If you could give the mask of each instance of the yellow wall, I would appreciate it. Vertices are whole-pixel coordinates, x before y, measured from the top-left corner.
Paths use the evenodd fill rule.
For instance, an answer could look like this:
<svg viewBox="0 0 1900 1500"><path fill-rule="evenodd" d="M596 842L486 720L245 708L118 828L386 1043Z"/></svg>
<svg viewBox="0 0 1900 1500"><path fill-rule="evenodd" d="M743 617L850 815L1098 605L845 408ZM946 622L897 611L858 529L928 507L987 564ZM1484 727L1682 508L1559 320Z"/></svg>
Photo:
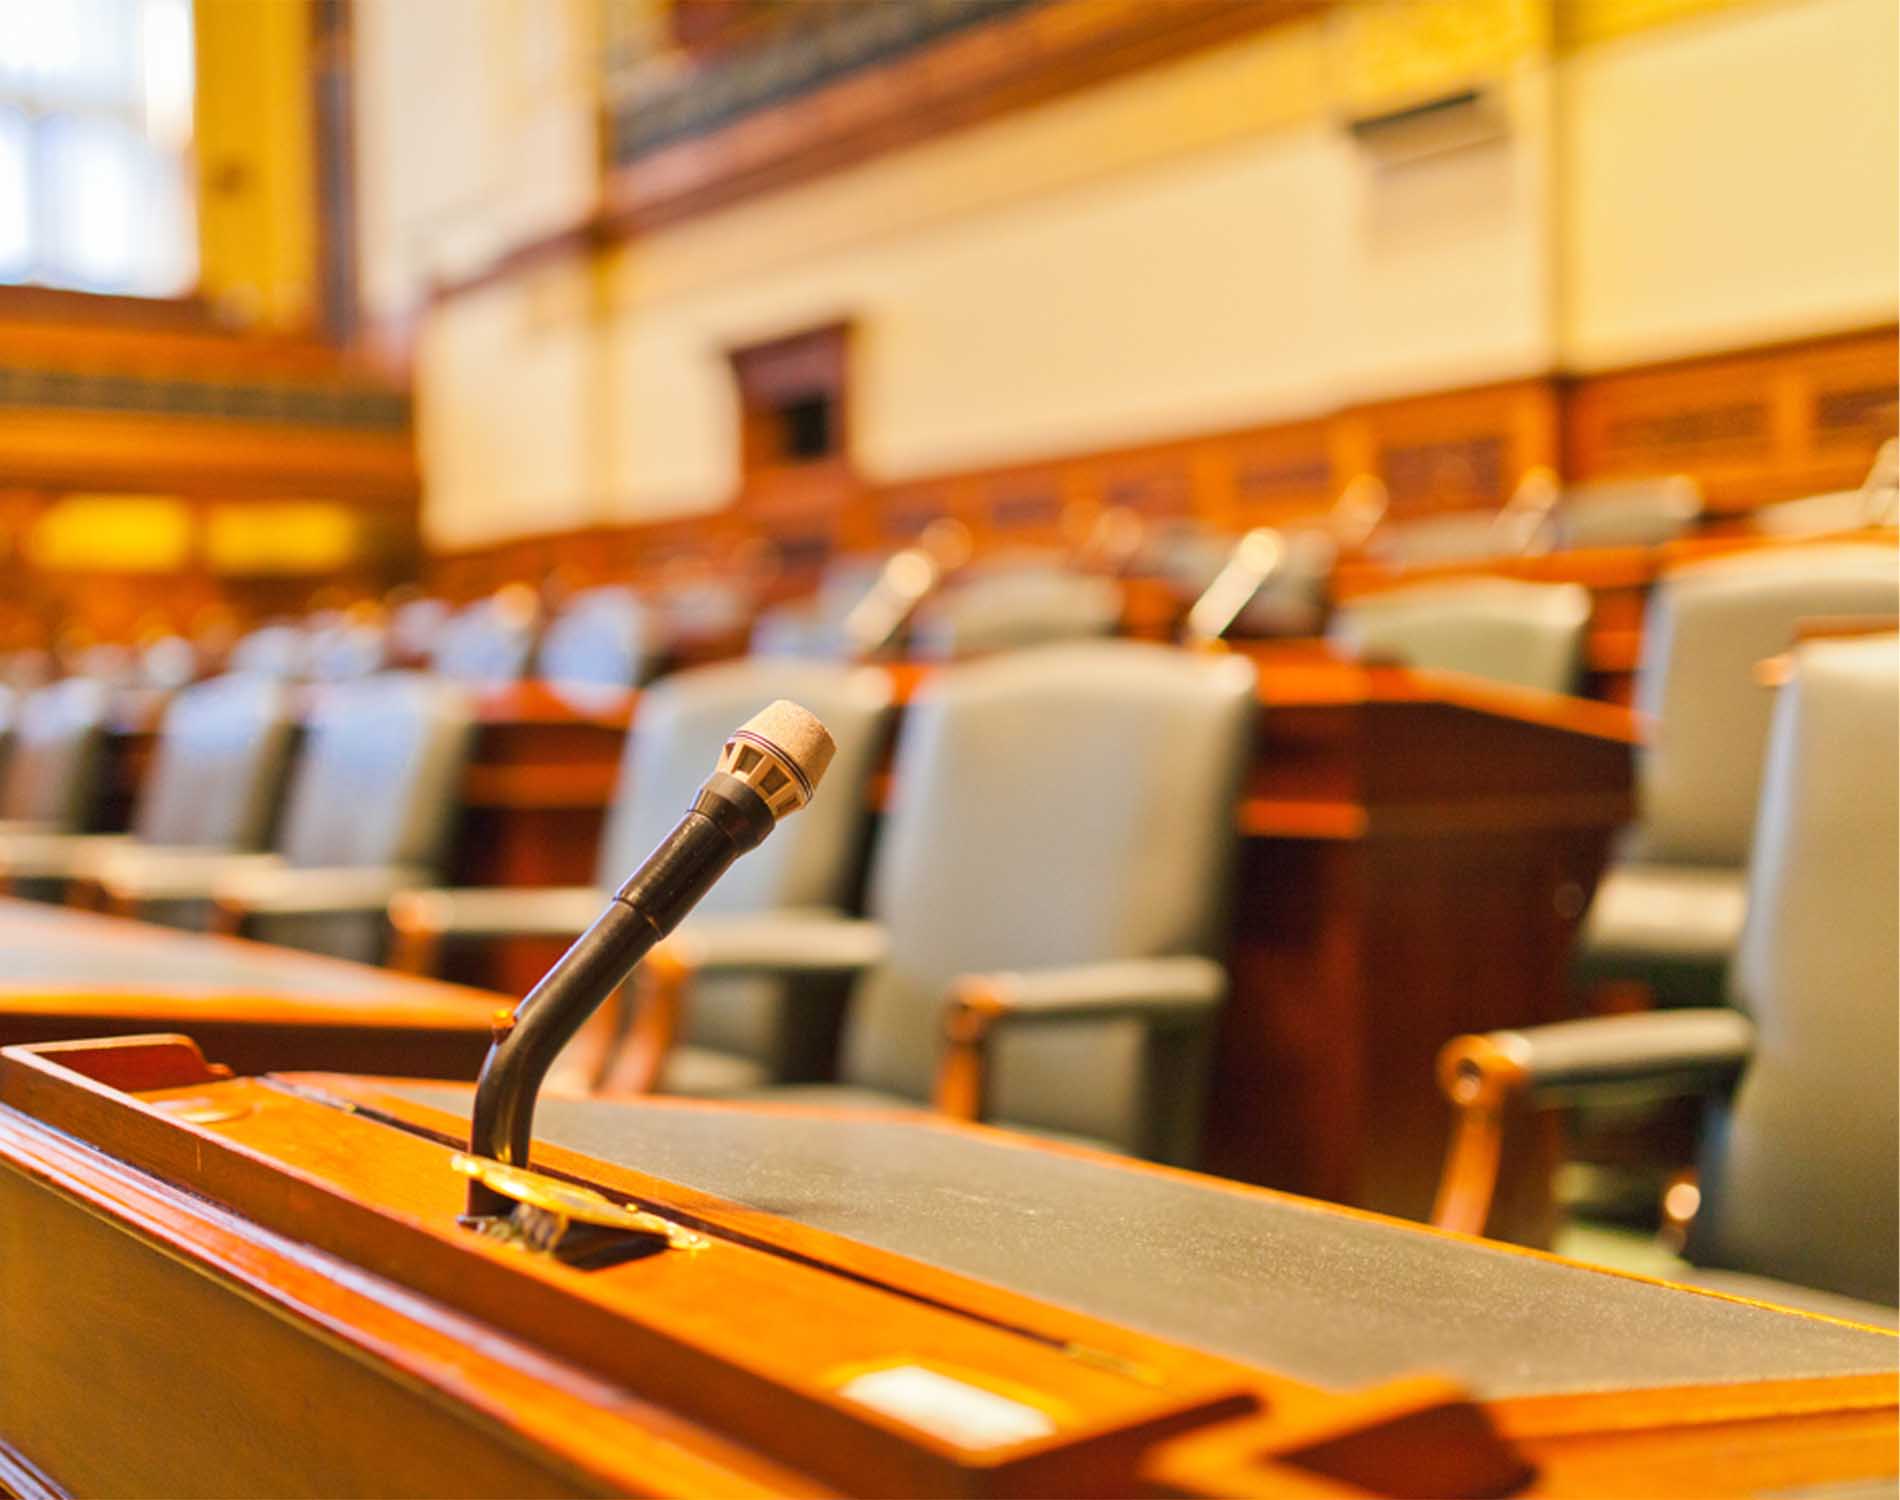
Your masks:
<svg viewBox="0 0 1900 1500"><path fill-rule="evenodd" d="M309 68L310 16L305 0L196 0L197 60L196 125L200 196L201 286L205 295L235 319L284 330L307 326L315 316L317 276L317 208L313 103Z"/></svg>
<svg viewBox="0 0 1900 1500"><path fill-rule="evenodd" d="M448 547L595 522L707 510L727 502L737 483L737 409L724 349L846 316L858 322L852 438L859 465L880 480L1298 416L1354 401L1559 369L1709 350L1895 316L1893 0L1553 0L1377 0L1245 40L644 236L589 273L548 270L449 304L430 316L419 363L429 538ZM1343 130L1344 120L1473 82L1493 85L1505 127L1500 139L1409 164L1378 159ZM433 221L492 247L575 188L572 159L550 149L547 184L494 195L477 231L443 208ZM411 149L410 178L462 139L492 136L500 91L441 84L474 117ZM416 15L449 0L365 0L365 12L426 32ZM432 58L443 73L465 68L454 42ZM462 203L482 151L463 151ZM404 71L383 52L383 95ZM480 170L514 177L492 152ZM383 197L407 202L392 171Z"/></svg>

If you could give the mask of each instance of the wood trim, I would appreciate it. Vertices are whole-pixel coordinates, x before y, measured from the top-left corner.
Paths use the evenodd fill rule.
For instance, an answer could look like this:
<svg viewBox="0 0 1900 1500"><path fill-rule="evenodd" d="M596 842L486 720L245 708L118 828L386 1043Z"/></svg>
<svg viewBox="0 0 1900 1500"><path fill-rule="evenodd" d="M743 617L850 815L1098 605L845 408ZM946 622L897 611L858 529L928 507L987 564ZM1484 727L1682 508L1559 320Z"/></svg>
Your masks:
<svg viewBox="0 0 1900 1500"><path fill-rule="evenodd" d="M70 1494L10 1444L0 1438L0 1493L15 1500L70 1500Z"/></svg>
<svg viewBox="0 0 1900 1500"><path fill-rule="evenodd" d="M814 177L957 128L964 127L1324 8L1310 0L1172 0L1164 6L1145 0L1045 0L1014 15L967 28L882 66L861 69L784 103L739 117L705 135L667 144L610 169L605 186L603 220L614 234L646 229ZM602 127L611 142L611 118Z"/></svg>
<svg viewBox="0 0 1900 1500"><path fill-rule="evenodd" d="M613 242L599 217L590 216L516 245L474 271L432 280L423 300L430 307L456 300L547 268L593 257Z"/></svg>
<svg viewBox="0 0 1900 1500"><path fill-rule="evenodd" d="M31 284L0 284L0 323L39 322L55 325L215 334L221 331L207 302L196 293L178 297L144 297L92 292Z"/></svg>

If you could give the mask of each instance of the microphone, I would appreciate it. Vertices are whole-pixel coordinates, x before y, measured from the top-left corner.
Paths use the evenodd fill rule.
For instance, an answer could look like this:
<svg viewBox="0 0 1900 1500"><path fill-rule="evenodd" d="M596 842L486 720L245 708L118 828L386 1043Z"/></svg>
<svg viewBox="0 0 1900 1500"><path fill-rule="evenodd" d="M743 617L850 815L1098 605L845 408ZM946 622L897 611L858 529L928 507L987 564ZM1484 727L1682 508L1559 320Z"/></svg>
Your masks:
<svg viewBox="0 0 1900 1500"><path fill-rule="evenodd" d="M781 818L806 806L836 751L831 735L814 715L790 701L776 701L749 720L728 738L714 772L701 787L689 812L609 901L604 911L511 1012L500 1018L477 1084L471 1121L469 1155L519 1167L527 1166L537 1091L559 1051L652 947L671 932L740 855L760 844ZM477 1179L470 1184L468 1215L477 1218L508 1212L513 1203Z"/></svg>

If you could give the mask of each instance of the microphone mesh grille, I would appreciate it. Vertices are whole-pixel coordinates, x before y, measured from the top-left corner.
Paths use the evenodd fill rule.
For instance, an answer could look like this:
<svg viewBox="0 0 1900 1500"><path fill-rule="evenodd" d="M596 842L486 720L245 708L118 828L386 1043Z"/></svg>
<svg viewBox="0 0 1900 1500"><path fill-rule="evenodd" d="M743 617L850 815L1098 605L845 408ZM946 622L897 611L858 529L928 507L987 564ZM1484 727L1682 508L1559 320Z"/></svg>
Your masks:
<svg viewBox="0 0 1900 1500"><path fill-rule="evenodd" d="M804 708L787 700L778 700L751 718L731 736L720 767L753 785L781 816L804 805L824 775L835 753L835 744L822 722ZM783 773L769 764L772 758L783 764ZM769 752L769 758L756 758L759 751Z"/></svg>

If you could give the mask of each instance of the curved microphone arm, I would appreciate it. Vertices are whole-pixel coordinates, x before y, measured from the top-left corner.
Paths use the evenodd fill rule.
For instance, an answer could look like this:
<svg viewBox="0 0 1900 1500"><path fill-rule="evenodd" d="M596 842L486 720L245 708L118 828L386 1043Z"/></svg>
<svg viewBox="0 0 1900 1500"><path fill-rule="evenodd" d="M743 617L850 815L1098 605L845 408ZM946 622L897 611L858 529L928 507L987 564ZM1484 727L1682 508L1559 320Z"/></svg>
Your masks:
<svg viewBox="0 0 1900 1500"><path fill-rule="evenodd" d="M558 1053L652 947L674 929L739 856L762 842L780 818L807 804L835 749L821 722L803 709L782 700L757 715L727 741L718 768L701 787L691 810L609 902L605 910L507 1017L500 1021L476 1086L469 1154L525 1168L528 1163L538 1091ZM506 1213L512 1203L477 1179L470 1183L468 1213L476 1217Z"/></svg>

